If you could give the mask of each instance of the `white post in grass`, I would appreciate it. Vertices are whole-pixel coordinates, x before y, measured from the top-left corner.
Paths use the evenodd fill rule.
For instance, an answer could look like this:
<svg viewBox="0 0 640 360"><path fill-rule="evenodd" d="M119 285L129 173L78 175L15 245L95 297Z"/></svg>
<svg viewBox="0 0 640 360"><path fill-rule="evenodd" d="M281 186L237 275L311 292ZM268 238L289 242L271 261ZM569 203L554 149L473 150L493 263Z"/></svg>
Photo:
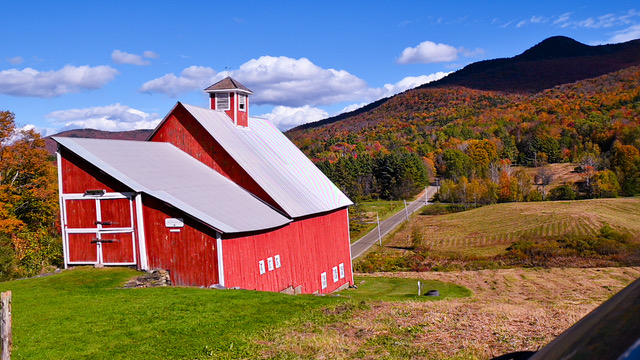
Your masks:
<svg viewBox="0 0 640 360"><path fill-rule="evenodd" d="M421 283L422 282L418 281L418 296L422 295L421 294Z"/></svg>
<svg viewBox="0 0 640 360"><path fill-rule="evenodd" d="M12 345L12 322L11 309L12 295L11 291L7 291L0 294L0 333L1 355L1 360L10 360L11 349Z"/></svg>
<svg viewBox="0 0 640 360"><path fill-rule="evenodd" d="M379 219L378 212L376 212L377 225L379 236L379 245L382 246L381 237L380 223Z"/></svg>

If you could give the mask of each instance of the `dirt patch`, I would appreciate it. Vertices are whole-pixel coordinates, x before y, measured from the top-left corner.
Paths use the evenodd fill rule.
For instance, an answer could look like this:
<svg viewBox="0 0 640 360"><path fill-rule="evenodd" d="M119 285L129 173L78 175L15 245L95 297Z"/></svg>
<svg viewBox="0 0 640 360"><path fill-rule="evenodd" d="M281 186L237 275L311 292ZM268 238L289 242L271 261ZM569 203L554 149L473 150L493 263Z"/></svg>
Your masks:
<svg viewBox="0 0 640 360"><path fill-rule="evenodd" d="M344 320L322 325L304 324L305 332L298 328L283 336L286 341L277 341L269 353L290 354L307 358L360 359L402 358L413 359L486 359L513 351L536 350L546 344L585 315L625 286L640 276L640 267L622 268L558 269L507 269L478 271L375 274L367 276L398 276L410 278L451 282L468 287L474 294L471 298L447 300L436 302L371 303L369 309L356 309Z"/></svg>

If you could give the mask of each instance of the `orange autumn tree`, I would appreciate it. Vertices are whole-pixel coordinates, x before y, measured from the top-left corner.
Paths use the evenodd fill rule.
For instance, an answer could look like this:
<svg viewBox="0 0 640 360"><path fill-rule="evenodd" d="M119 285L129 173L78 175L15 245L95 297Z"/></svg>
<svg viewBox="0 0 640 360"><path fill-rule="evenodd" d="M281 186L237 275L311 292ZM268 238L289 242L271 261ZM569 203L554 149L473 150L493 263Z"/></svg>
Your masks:
<svg viewBox="0 0 640 360"><path fill-rule="evenodd" d="M8 111L0 111L0 249L5 255L0 260L0 280L16 276L27 276L37 274L48 265L59 265L61 258L61 242L59 234L59 220L56 172L52 160L44 147L44 140L34 130L21 130L16 128L14 114ZM7 252L11 254L12 258L6 257Z"/></svg>

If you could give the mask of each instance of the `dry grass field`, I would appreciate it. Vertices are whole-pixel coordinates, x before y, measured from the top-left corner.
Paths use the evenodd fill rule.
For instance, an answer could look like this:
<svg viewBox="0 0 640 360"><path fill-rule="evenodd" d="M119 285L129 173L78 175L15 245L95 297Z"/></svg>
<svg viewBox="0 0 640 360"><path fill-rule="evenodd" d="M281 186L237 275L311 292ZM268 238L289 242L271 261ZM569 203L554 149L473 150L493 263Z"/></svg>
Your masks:
<svg viewBox="0 0 640 360"><path fill-rule="evenodd" d="M276 358L350 359L488 359L508 352L537 349L546 344L608 298L640 276L640 267L627 268L506 269L477 271L375 274L367 276L397 276L451 282L462 285L473 291L473 297L432 302L372 302L350 311L341 320L324 323L306 323L265 337L263 357Z"/></svg>
<svg viewBox="0 0 640 360"><path fill-rule="evenodd" d="M412 232L416 227L420 229L426 245L434 252L455 253L486 256L499 254L515 241L524 238L538 238L568 234L581 235L596 235L604 224L608 224L616 231L630 234L635 238L640 237L640 198L617 198L615 199L597 199L587 200L498 204L458 213L432 216L420 215L414 216L408 225L396 233L387 243L388 251L396 251L411 245Z"/></svg>
<svg viewBox="0 0 640 360"><path fill-rule="evenodd" d="M580 182L585 180L580 173L575 172L575 168L579 165L575 163L554 163L547 165L553 175L552 180L548 187L551 188L561 185ZM532 167L528 167L514 166L513 168L514 170L521 169L528 173L531 179L535 179L534 178L539 168Z"/></svg>

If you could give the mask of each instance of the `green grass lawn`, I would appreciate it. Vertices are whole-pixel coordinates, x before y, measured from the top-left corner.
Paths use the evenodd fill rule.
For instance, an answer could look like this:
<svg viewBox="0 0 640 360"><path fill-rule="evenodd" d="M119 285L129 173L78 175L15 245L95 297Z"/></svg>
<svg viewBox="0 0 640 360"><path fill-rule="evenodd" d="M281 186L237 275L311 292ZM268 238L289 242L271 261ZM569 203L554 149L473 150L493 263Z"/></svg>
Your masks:
<svg viewBox="0 0 640 360"><path fill-rule="evenodd" d="M118 268L95 269L79 268L53 276L1 283L0 290L13 290L14 359L210 359L251 357L257 350L251 338L263 331L313 317L313 311L324 306L332 306L345 300L335 297L291 296L274 293L234 290L224 291L194 288L172 287L140 289L124 289L118 288L129 278L137 274L133 270Z"/></svg>
<svg viewBox="0 0 640 360"><path fill-rule="evenodd" d="M348 289L341 292L341 295L347 296L356 301L364 301L379 300L392 302L395 301L426 301L441 300L447 298L455 298L468 297L472 295L470 290L462 286L437 281L421 280L421 296L418 295L418 279L384 277L360 276L353 279L358 288L357 290ZM438 290L441 295L437 297L423 296L429 290Z"/></svg>
<svg viewBox="0 0 640 360"><path fill-rule="evenodd" d="M12 290L13 294L13 320L14 350L11 359L198 359L255 358L272 352L260 340L283 329L297 329L304 333L306 324L317 324L335 320L325 314L340 305L358 303L362 300L384 300L411 299L405 292L404 278L397 282L379 278L367 278L361 289L349 291L349 297L339 296L286 295L275 293L238 290L216 290L181 287L170 287L139 289L126 289L120 288L128 279L141 273L125 268L77 268L51 276L0 283L0 291ZM441 287L443 295L449 293L445 284L432 284L429 288ZM406 291L413 292L414 281L407 281ZM349 316L348 312L338 316Z"/></svg>

